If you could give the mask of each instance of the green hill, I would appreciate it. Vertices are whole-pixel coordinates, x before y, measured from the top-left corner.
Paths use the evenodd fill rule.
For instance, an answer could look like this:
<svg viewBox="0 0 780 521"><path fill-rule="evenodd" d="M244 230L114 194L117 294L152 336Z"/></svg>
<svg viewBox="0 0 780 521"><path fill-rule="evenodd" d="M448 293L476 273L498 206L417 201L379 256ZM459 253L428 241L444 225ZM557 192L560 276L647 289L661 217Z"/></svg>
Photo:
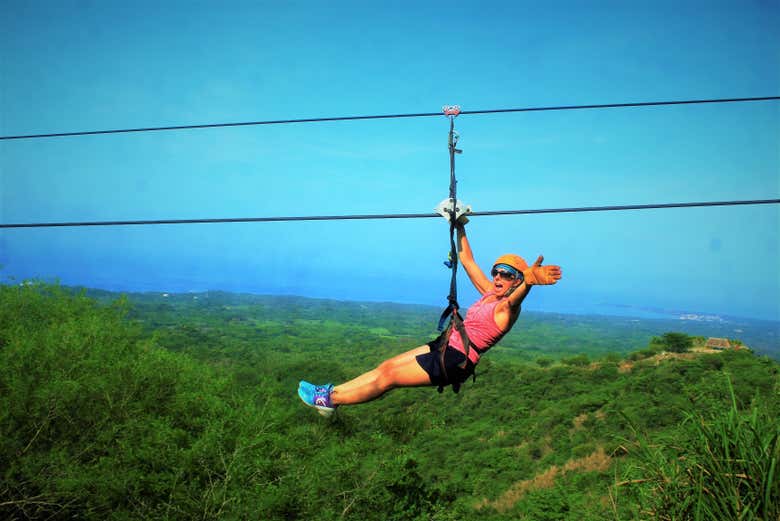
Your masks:
<svg viewBox="0 0 780 521"><path fill-rule="evenodd" d="M645 347L652 338L669 331L679 331L695 336L737 338L757 353L768 355L780 361L780 323L732 317L718 321L698 321L588 315L572 315L523 311L515 327L491 353L491 357L501 359L506 355L522 360L532 360L538 357L557 357L586 354L594 358L610 353L628 353ZM442 309L431 306L368 302L349 302L291 296L266 296L213 291L187 294L147 293L132 293L127 295L134 307L133 316L142 319L146 325L179 325L184 321L196 324L210 318L222 323L228 317L240 321L262 321L289 325L295 320L319 320L384 329L390 334L409 338L413 343L432 335ZM109 303L117 298L116 294L98 290L88 290L86 294Z"/></svg>
<svg viewBox="0 0 780 521"><path fill-rule="evenodd" d="M84 294L51 285L0 286L0 517L7 519L379 519L383 520L626 519L728 519L731 514L747 519L777 519L780 489L773 473L778 459L779 363L744 350L682 358L651 358L629 364L624 354L648 347L643 331L606 332L585 322L563 327L564 319L523 318L522 328L481 362L477 378L456 395L427 388L398 390L370 404L342 408L328 421L302 405L294 393L299 379L338 382L367 370L385 358L428 339L438 311L430 308L223 294L139 295Z"/></svg>

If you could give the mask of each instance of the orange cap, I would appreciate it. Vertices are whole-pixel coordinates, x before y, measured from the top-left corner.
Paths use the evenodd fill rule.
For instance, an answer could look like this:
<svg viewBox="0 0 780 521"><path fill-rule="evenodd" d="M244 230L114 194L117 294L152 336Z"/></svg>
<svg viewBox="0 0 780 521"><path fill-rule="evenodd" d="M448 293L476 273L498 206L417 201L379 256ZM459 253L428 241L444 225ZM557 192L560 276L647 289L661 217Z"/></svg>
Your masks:
<svg viewBox="0 0 780 521"><path fill-rule="evenodd" d="M528 267L526 261L521 257L517 255L513 254L506 254L501 256L494 262L494 266L498 264L506 264L516 269L521 272L525 271Z"/></svg>

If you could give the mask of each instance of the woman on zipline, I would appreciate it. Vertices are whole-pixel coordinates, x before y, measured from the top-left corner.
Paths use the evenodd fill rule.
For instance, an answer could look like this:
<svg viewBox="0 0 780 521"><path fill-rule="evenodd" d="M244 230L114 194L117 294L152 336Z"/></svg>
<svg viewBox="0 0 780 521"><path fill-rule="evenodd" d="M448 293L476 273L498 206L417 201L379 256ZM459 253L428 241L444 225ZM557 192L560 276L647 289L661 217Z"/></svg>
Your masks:
<svg viewBox="0 0 780 521"><path fill-rule="evenodd" d="M356 404L370 401L397 387L440 386L452 385L455 391L473 373L481 355L498 342L512 328L520 313L522 303L533 285L554 285L561 277L560 266L541 266L544 257L540 256L530 268L520 256L509 254L498 257L491 270L492 278L488 278L476 264L462 222L457 222L458 256L471 281L482 296L468 310L463 324L470 342L470 349L466 349L457 328L452 327L448 340L446 332L427 344L384 361L376 368L340 385L314 385L304 381L300 382L298 393L305 404L315 408L323 415L330 416L339 405Z"/></svg>

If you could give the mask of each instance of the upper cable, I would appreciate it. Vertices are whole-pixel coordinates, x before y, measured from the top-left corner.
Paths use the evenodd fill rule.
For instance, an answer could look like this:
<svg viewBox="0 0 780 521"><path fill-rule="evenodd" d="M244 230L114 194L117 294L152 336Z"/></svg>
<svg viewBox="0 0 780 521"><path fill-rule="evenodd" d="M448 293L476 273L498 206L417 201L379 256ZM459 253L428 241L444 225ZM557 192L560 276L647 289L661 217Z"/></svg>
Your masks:
<svg viewBox="0 0 780 521"><path fill-rule="evenodd" d="M231 127L286 124L383 119L410 118L441 116L441 112L345 116L257 121L222 123L214 123L170 126L154 126L134 128L32 134L0 136L0 140L15 140L112 134L186 130ZM780 96L707 99L621 103L532 107L460 111L460 115L477 114L490 114L524 112L602 109L619 108L629 108L659 106L768 101L775 101L780 100Z"/></svg>

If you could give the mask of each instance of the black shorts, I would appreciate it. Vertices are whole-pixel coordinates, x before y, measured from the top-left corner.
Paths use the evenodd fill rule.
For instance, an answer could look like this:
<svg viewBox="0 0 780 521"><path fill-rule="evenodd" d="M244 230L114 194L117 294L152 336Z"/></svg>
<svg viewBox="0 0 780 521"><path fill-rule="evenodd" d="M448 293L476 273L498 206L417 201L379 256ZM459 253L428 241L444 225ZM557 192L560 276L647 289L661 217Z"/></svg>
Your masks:
<svg viewBox="0 0 780 521"><path fill-rule="evenodd" d="M452 384L454 390L459 389L460 385L474 373L474 365L469 359L464 369L459 366L466 360L466 355L447 344L444 359L446 372L441 369L441 352L444 342L444 335L440 335L438 338L428 343L430 352L415 356L417 361L429 376L432 384L441 387L439 388Z"/></svg>

